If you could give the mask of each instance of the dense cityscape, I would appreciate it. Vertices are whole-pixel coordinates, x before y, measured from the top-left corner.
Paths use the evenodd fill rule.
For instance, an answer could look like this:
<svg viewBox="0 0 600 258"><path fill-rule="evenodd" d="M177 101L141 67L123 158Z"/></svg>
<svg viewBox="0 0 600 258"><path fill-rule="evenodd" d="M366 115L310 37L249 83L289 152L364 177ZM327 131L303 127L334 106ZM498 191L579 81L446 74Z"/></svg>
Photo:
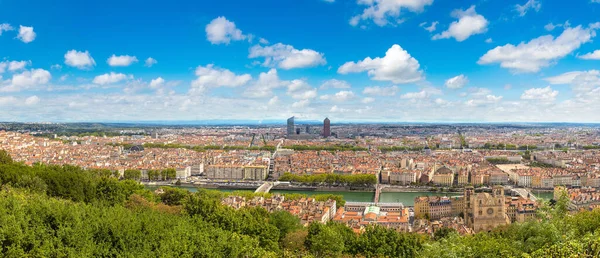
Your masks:
<svg viewBox="0 0 600 258"><path fill-rule="evenodd" d="M600 257L600 43L600 0L553 1L549 0L303 0L136 1L128 0L78 1L0 0L0 257L99 257L380 258L387 257L420 258L498 257L545 258Z"/></svg>
<svg viewBox="0 0 600 258"><path fill-rule="evenodd" d="M169 186L246 190L267 193L272 189L296 190L316 194L320 191L360 191L375 192L370 202L345 201L337 208L335 199L317 201L309 196L298 199L289 199L278 193L267 196L230 196L222 200L223 204L238 209L244 207L262 207L269 211L285 210L298 217L304 227L313 222L326 223L331 220L347 225L360 235L371 223L404 232L415 232L433 236L436 230L447 228L463 234L472 234L512 223L522 223L535 218L541 203L564 193L570 198L569 211L593 209L600 203L600 147L600 128L593 126L536 125L468 124L442 125L428 124L400 125L334 124L327 118L320 124L313 122L297 123L292 116L284 126L205 126L180 128L173 126L145 126L138 128L120 128L83 132L38 128L42 125L5 124L0 132L0 149L6 150L15 161L30 165L36 164L73 165L90 170L109 170L117 179L132 179L152 187ZM432 192L415 198L411 204L379 202L380 192L415 192ZM445 194L437 194L438 188ZM547 197L535 197L538 193Z"/></svg>

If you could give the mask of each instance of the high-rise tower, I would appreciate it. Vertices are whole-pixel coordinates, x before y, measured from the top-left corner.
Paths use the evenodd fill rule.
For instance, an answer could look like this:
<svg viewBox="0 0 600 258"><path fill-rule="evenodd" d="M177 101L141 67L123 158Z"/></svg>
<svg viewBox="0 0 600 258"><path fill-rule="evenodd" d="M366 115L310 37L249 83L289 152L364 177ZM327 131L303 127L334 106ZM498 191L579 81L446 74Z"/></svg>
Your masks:
<svg viewBox="0 0 600 258"><path fill-rule="evenodd" d="M326 137L327 137L331 136L330 125L330 120L327 118L324 119L323 132L323 136Z"/></svg>
<svg viewBox="0 0 600 258"><path fill-rule="evenodd" d="M287 136L289 137L295 134L294 117L290 117L287 121Z"/></svg>

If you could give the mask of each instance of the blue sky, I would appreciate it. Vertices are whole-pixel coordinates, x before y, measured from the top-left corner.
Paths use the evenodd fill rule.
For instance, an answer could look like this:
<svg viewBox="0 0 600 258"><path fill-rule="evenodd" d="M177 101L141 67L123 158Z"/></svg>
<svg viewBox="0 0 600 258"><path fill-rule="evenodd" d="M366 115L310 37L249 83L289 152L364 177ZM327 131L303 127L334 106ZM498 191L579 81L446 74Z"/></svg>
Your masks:
<svg viewBox="0 0 600 258"><path fill-rule="evenodd" d="M320 119L326 116L339 121L512 122L554 121L565 122L600 122L600 45L596 36L600 26L600 0L553 1L545 0L490 0L468 1L418 0L343 0L171 1L74 1L0 0L0 121L115 121L281 119L294 115L301 119Z"/></svg>

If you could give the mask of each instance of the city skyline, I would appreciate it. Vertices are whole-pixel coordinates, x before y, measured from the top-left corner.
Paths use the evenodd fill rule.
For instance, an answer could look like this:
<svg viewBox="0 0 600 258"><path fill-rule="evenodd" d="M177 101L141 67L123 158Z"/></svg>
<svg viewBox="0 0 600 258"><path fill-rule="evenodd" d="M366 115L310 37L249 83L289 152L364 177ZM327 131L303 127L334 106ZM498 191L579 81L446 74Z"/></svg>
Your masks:
<svg viewBox="0 0 600 258"><path fill-rule="evenodd" d="M95 3L30 1L26 9L20 0L0 0L0 110L0 121L42 122L259 121L285 121L290 115L302 121L321 121L326 116L338 122L427 122L431 123L514 122L569 122L592 123L600 121L600 45L596 39L600 24L600 2L587 0L572 1L567 8L558 1L531 0L447 2L430 0L381 0L371 1L307 0L299 4L276 1L227 1L203 3L184 1L177 4L149 1L143 5L129 1Z"/></svg>

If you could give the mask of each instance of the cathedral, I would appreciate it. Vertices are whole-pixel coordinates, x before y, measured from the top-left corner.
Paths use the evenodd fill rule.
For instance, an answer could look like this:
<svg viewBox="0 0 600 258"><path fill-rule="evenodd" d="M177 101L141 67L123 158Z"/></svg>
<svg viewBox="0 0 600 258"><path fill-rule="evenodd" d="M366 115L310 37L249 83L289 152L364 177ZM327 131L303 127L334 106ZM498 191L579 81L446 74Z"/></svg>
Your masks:
<svg viewBox="0 0 600 258"><path fill-rule="evenodd" d="M504 190L503 186L494 186L491 193L475 193L472 186L465 187L464 202L464 215L465 221L469 227L473 228L475 232L490 231L495 227L510 224L510 220L506 213Z"/></svg>

